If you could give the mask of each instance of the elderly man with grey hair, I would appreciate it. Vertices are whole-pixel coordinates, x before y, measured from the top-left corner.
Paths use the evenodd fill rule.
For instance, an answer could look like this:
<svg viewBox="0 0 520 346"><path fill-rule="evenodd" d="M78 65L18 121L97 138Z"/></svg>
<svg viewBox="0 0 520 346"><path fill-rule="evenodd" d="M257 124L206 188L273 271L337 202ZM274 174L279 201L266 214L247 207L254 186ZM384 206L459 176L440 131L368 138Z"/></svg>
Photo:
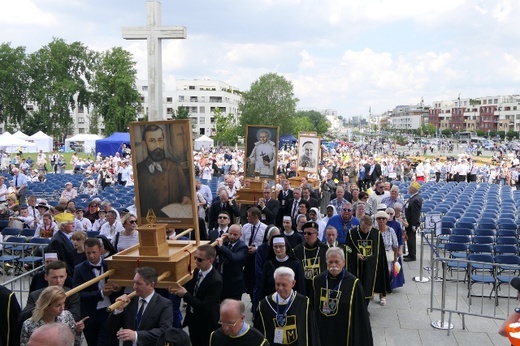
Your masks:
<svg viewBox="0 0 520 346"><path fill-rule="evenodd" d="M320 341L316 321L309 298L293 290L295 283L295 275L293 270L283 266L276 269L274 273L276 292L267 296L259 303L259 307L255 319L255 326L271 344L315 345L320 346Z"/></svg>
<svg viewBox="0 0 520 346"><path fill-rule="evenodd" d="M385 204L388 208L393 208L396 203L401 203L402 205L404 204L403 200L399 197L399 187L395 185L390 188L390 196L385 197L381 200L381 204Z"/></svg>
<svg viewBox="0 0 520 346"><path fill-rule="evenodd" d="M359 279L345 269L345 253L341 248L331 247L326 251L327 270L315 277L313 281L314 294L312 298L317 323L320 334L321 345L373 345L371 326L365 300L363 288Z"/></svg>

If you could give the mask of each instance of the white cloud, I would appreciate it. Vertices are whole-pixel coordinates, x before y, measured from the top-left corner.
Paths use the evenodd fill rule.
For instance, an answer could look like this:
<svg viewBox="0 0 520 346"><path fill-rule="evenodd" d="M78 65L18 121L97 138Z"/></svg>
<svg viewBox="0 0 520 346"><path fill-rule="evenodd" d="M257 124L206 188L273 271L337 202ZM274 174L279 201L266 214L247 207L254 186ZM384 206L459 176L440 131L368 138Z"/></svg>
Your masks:
<svg viewBox="0 0 520 346"><path fill-rule="evenodd" d="M305 68L310 68L315 67L315 63L313 58L309 53L308 51L304 50L300 51L301 61L299 65L298 66L300 69Z"/></svg>
<svg viewBox="0 0 520 346"><path fill-rule="evenodd" d="M46 11L39 7L31 0L18 0L14 1L3 1L2 4L0 14L0 23L4 25L23 26L27 24L41 26L53 26L57 24L57 19L50 11Z"/></svg>

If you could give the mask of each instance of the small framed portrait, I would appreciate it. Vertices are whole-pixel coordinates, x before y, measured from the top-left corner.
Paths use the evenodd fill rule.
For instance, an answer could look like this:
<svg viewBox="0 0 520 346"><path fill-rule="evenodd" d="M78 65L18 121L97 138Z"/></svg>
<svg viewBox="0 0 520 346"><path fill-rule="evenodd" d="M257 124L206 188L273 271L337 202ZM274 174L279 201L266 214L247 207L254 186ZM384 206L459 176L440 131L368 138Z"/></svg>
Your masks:
<svg viewBox="0 0 520 346"><path fill-rule="evenodd" d="M244 173L246 177L255 177L255 174L259 174L261 178L274 180L276 176L278 143L279 133L279 127L271 126L251 125L247 125L246 134L245 168Z"/></svg>
<svg viewBox="0 0 520 346"><path fill-rule="evenodd" d="M147 224L147 214L151 209L157 217L156 223L166 223L175 228L186 228L195 226L196 207L194 202L196 194L195 185L191 125L189 120L170 120L172 121L146 122L136 122L130 123L130 129L136 203L139 225Z"/></svg>
<svg viewBox="0 0 520 346"><path fill-rule="evenodd" d="M301 132L298 136L298 171L305 171L315 173L317 173L318 169L319 158L320 150L320 139L316 133L310 132Z"/></svg>

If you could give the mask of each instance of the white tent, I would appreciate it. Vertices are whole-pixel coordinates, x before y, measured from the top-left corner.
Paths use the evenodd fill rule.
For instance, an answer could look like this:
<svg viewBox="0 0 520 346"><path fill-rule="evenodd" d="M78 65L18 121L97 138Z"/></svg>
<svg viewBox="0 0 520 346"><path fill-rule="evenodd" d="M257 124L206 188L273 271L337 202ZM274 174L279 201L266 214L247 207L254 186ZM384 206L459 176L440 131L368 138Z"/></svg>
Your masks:
<svg viewBox="0 0 520 346"><path fill-rule="evenodd" d="M36 152L36 148L35 144L15 137L8 132L6 132L0 136L0 149L10 153L18 152L20 147L23 152Z"/></svg>
<svg viewBox="0 0 520 346"><path fill-rule="evenodd" d="M47 153L52 151L53 147L53 141L52 137L49 136L41 131L38 131L38 132L29 137L29 140L33 142L37 147L38 150L42 150Z"/></svg>
<svg viewBox="0 0 520 346"><path fill-rule="evenodd" d="M214 146L214 140L209 137L205 135L202 136L194 140L194 149L197 150L201 150L203 146L206 150L207 149Z"/></svg>
<svg viewBox="0 0 520 346"><path fill-rule="evenodd" d="M21 131L20 130L11 135L19 139L25 140L29 140L30 137Z"/></svg>
<svg viewBox="0 0 520 346"><path fill-rule="evenodd" d="M65 140L65 151L70 151L71 147L70 146L71 142L74 142L83 146L83 152L86 153L90 153L95 151L96 140L98 140L104 138L98 135L90 134L79 134Z"/></svg>

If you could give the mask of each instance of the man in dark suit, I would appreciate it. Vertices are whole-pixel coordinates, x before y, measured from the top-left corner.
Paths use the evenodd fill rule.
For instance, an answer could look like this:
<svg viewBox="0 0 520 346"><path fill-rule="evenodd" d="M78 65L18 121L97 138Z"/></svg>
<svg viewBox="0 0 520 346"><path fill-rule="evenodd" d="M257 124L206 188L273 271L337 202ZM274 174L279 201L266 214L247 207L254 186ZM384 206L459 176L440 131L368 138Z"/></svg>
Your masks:
<svg viewBox="0 0 520 346"><path fill-rule="evenodd" d="M117 298L116 301L122 301L123 305L119 308L109 315L107 323L110 335L116 334L118 340L123 341L123 345L130 346L133 344L142 345L155 345L160 336L164 331L172 326L173 321L172 302L155 292L154 288L157 282L158 275L155 269L151 267L140 267L135 270L134 282L133 287L137 296L131 299L125 294Z"/></svg>
<svg viewBox="0 0 520 346"><path fill-rule="evenodd" d="M219 200L212 203L209 214L209 229L213 229L217 227L217 218L220 212L224 211L228 212L231 217L231 223L235 223L235 217L240 217L240 212L235 202L230 200L229 199L229 195L227 190L222 187L219 191Z"/></svg>
<svg viewBox="0 0 520 346"><path fill-rule="evenodd" d="M66 263L67 267L67 274L72 276L74 268L74 259L73 255L74 247L70 237L74 229L74 215L70 213L60 213L55 216L55 220L58 224L59 231L52 237L49 245L47 250L53 250L58 254L58 258Z"/></svg>
<svg viewBox="0 0 520 346"><path fill-rule="evenodd" d="M299 214L298 209L299 203L301 199L301 188L298 187L293 189L293 198L288 201L288 209L286 210L287 214L285 214L291 216L292 220L294 221L297 215Z"/></svg>
<svg viewBox="0 0 520 346"><path fill-rule="evenodd" d="M221 295L221 300L229 298L237 300L241 300L242 295L245 291L245 284L244 280L243 269L246 259L248 256L248 247L240 238L242 234L241 225L234 224L229 227L229 231L217 239L217 251L220 262L219 270L222 276L223 282L223 287Z"/></svg>
<svg viewBox="0 0 520 346"><path fill-rule="evenodd" d="M373 166L373 169L371 171L371 181L372 185L376 183L375 182L379 180L382 174L382 170L380 164L372 158L371 161L371 169Z"/></svg>
<svg viewBox="0 0 520 346"><path fill-rule="evenodd" d="M416 261L416 232L420 224L420 220L422 205L423 201L421 196L417 193L421 187L420 184L414 181L410 185L409 189L410 197L404 206L405 215L408 225L405 229L406 233L406 238L408 250L408 255L404 257L404 261Z"/></svg>
<svg viewBox="0 0 520 346"><path fill-rule="evenodd" d="M63 261L54 261L46 265L44 277L49 286L55 286L62 287L66 292L71 288L64 286L67 278L66 265ZM20 323L21 325L27 319L31 317L38 299L40 295L45 288L41 288L30 293L28 297L27 302L19 317ZM75 320L79 322L81 313L80 308L80 297L78 293L66 298L65 305L65 309L71 312Z"/></svg>
<svg viewBox="0 0 520 346"><path fill-rule="evenodd" d="M293 192L290 188L290 181L286 179L282 181L282 190L279 191L277 198L280 207L279 212L276 218L276 222L275 224L279 227L281 227L283 222L283 216L290 215L290 206L289 201L294 199Z"/></svg>
<svg viewBox="0 0 520 346"><path fill-rule="evenodd" d="M319 203L317 199L311 196L311 192L309 188L310 187L304 186L306 187L302 187L302 199L308 201L310 206L310 208L309 209L313 207L319 208Z"/></svg>
<svg viewBox="0 0 520 346"><path fill-rule="evenodd" d="M279 212L280 205L278 200L272 198L272 193L270 187L265 187L263 190L263 198L259 198L257 206L261 212L261 221L267 225L271 224L275 224L275 219Z"/></svg>
<svg viewBox="0 0 520 346"><path fill-rule="evenodd" d="M223 211L219 213L217 223L218 221L218 227L215 228L209 231L209 239L211 243L213 242L218 238L222 236L223 234L228 232L229 225L231 221L231 216L225 211Z"/></svg>
<svg viewBox="0 0 520 346"><path fill-rule="evenodd" d="M218 328L219 312L219 302L223 284L221 275L213 266L216 254L215 248L207 244L198 247L194 257L196 261L197 268L193 274L193 278L183 286L178 284L169 288L170 292L182 297L187 304L186 311L186 315L183 323L183 327L188 326L191 341L193 345L202 346L208 345L211 332Z"/></svg>
<svg viewBox="0 0 520 346"><path fill-rule="evenodd" d="M85 323L84 333L88 346L105 345L112 345L111 341L117 342L114 335L109 335L106 328L106 323L108 315L106 308L115 300L117 293L121 288L119 285L107 283L105 279L84 289L80 292L81 310L81 315L83 318L89 316ZM74 270L73 282L75 287L84 283L102 274L108 270L108 266L102 257L101 248L101 240L97 238L88 238L85 242L85 251L87 260L77 265Z"/></svg>
<svg viewBox="0 0 520 346"><path fill-rule="evenodd" d="M45 278L46 273L45 270L36 273L32 278L30 284L29 289L29 293L49 286L48 282ZM43 257L44 255L44 262L46 267L51 263L58 260L58 256L56 252L50 251L45 251ZM72 276L66 275L65 282L63 286L73 288L73 281ZM63 261L64 267L66 271L66 265Z"/></svg>

